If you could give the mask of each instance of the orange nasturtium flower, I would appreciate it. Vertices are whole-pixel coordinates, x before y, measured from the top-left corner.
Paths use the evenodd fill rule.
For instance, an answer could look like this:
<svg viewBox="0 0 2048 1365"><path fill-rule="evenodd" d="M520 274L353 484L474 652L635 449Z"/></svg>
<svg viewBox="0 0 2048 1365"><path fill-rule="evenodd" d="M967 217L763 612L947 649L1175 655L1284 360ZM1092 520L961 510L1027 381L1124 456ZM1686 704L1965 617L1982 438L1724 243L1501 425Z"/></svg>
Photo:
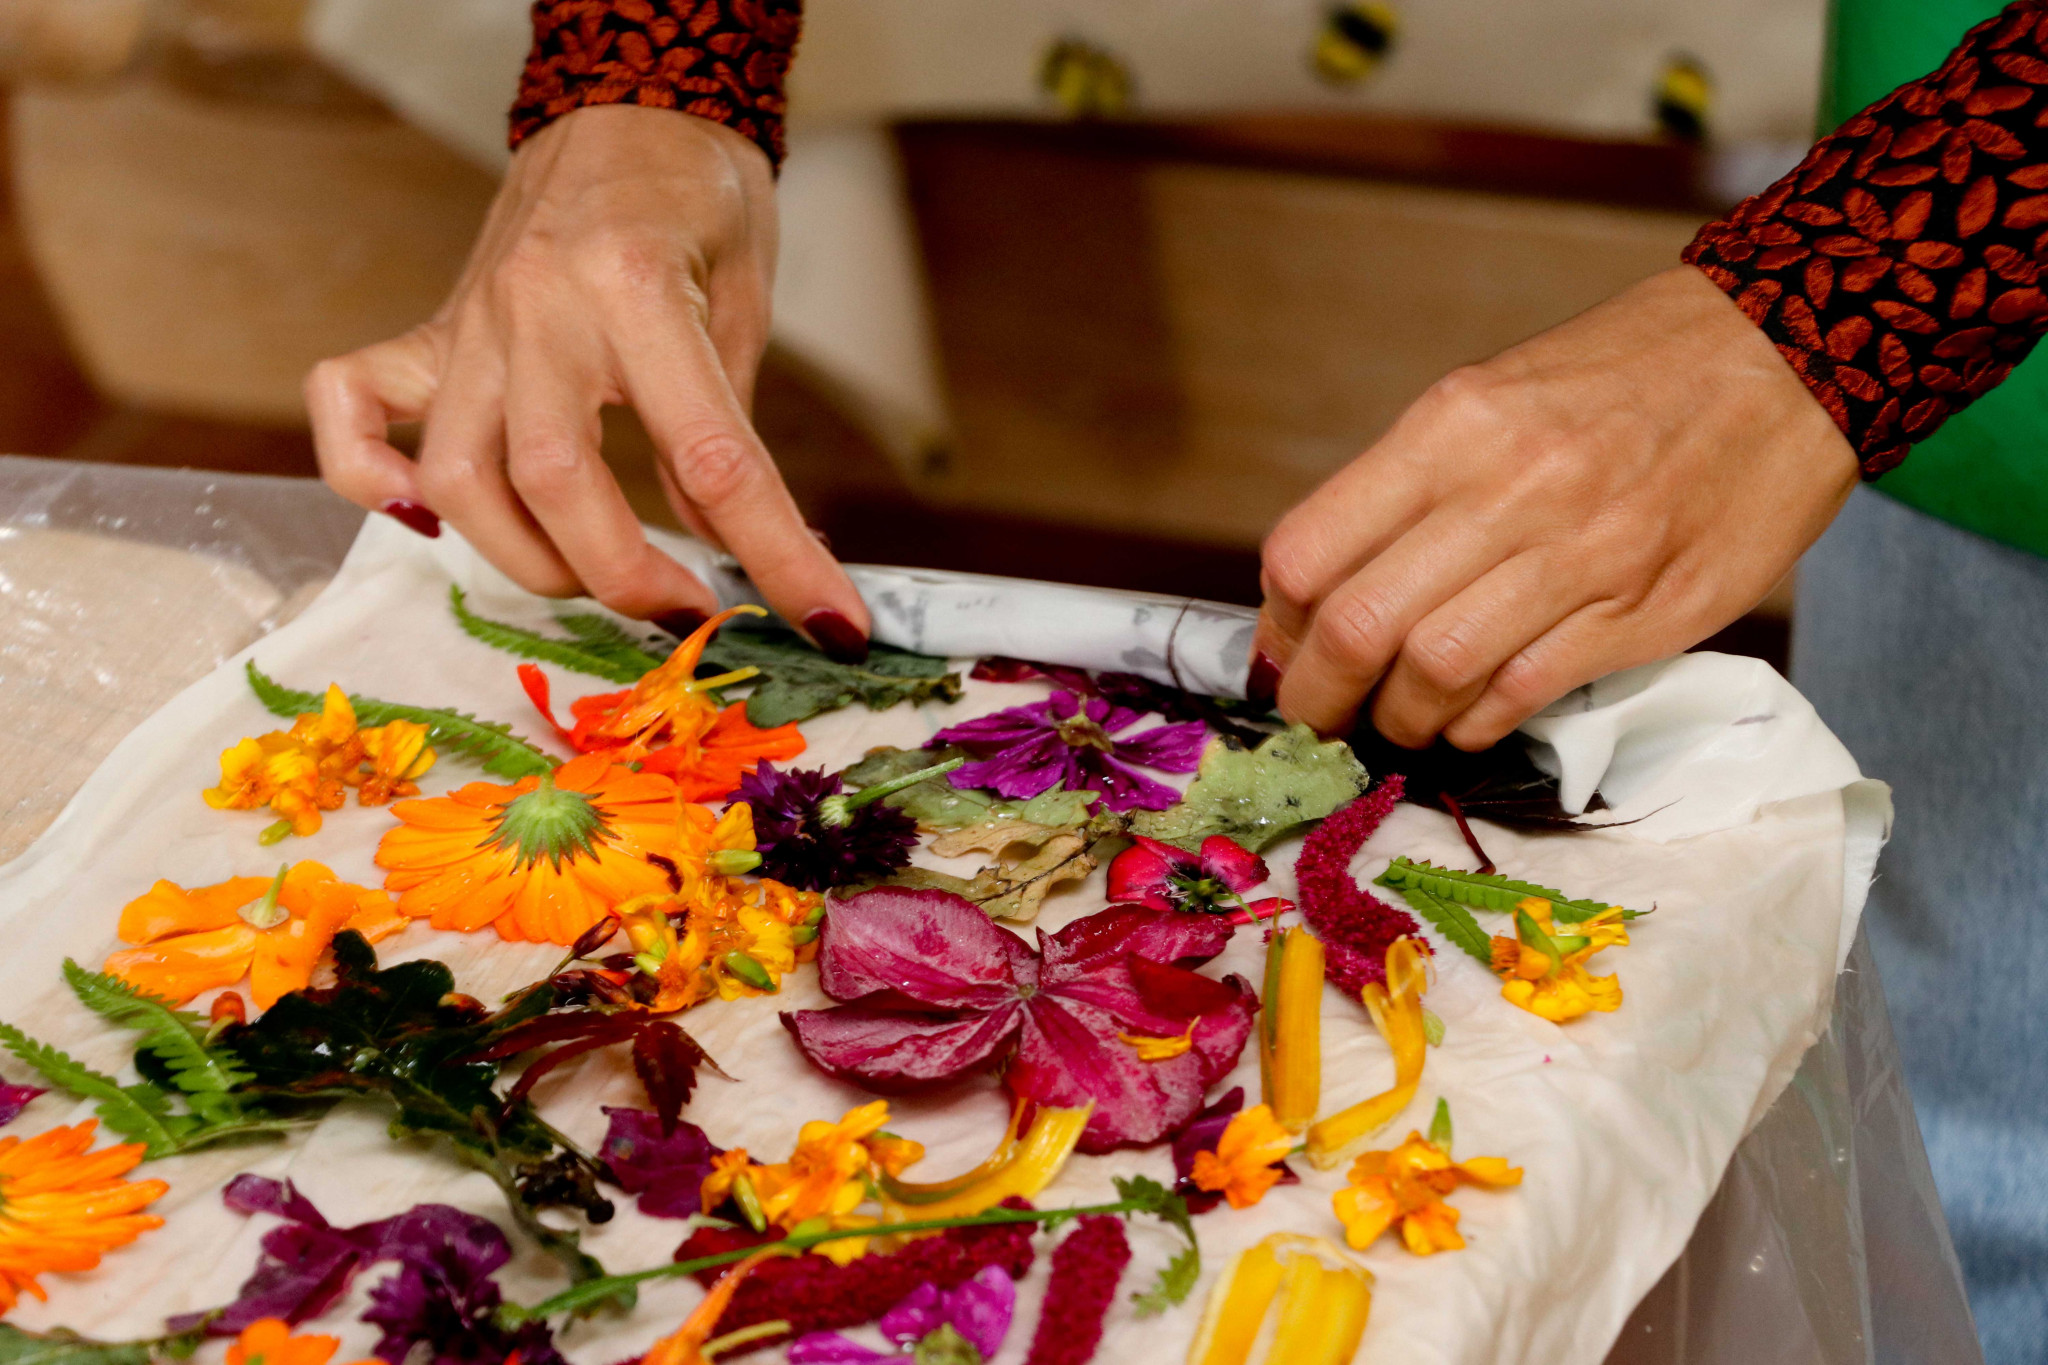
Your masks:
<svg viewBox="0 0 2048 1365"><path fill-rule="evenodd" d="M641 1365L708 1365L712 1357L752 1339L783 1334L790 1329L787 1321L764 1322L711 1341L711 1335L743 1281L757 1266L781 1253L762 1250L738 1262L725 1273L675 1333L656 1342L641 1359Z"/></svg>
<svg viewBox="0 0 2048 1365"><path fill-rule="evenodd" d="M429 919L434 928L469 932L492 926L506 940L570 944L624 901L670 891L668 874L650 855L672 863L676 854L675 785L669 778L616 765L604 754L587 754L541 776L522 778L515 786L473 781L442 797L401 802L392 809L401 826L384 834L375 857L403 915Z"/></svg>
<svg viewBox="0 0 2048 1365"><path fill-rule="evenodd" d="M283 995L308 986L314 967L340 931L354 928L373 943L403 929L406 923L384 891L340 882L331 870L318 862L303 861L283 867L275 878L242 877L189 891L163 879L124 908L117 929L122 940L139 946L115 952L106 961L104 970L143 990L181 1005L207 989L234 985L247 976L256 1006L266 1009Z"/></svg>
<svg viewBox="0 0 2048 1365"><path fill-rule="evenodd" d="M1204 1191L1223 1194L1233 1208L1240 1209L1257 1204L1282 1176L1276 1164L1284 1160L1296 1144L1294 1136L1277 1122L1269 1105L1261 1104L1233 1115L1213 1150L1197 1151L1190 1174L1194 1185Z"/></svg>
<svg viewBox="0 0 2048 1365"><path fill-rule="evenodd" d="M671 776L683 801L708 801L728 796L762 760L786 761L804 753L805 741L795 724L761 730L748 722L742 702L720 707L711 694L717 688L743 682L759 672L751 667L699 681L694 672L712 633L737 614L766 615L761 607L739 606L717 614L682 642L668 659L626 690L582 697L569 704L574 724L565 728L553 718L547 677L534 665L522 665L518 672L529 697L561 738L581 753L606 753L619 763L638 763L643 770Z"/></svg>
<svg viewBox="0 0 2048 1365"><path fill-rule="evenodd" d="M1502 994L1511 1004L1558 1024L1594 1011L1613 1012L1622 1004L1622 989L1616 976L1593 977L1584 965L1595 954L1610 946L1627 946L1630 938L1620 919L1625 910L1618 906L1573 926L1575 934L1558 935L1553 922L1551 901L1533 896L1516 903L1517 937L1493 936L1493 968L1504 980Z"/></svg>
<svg viewBox="0 0 2048 1365"><path fill-rule="evenodd" d="M426 744L427 728L421 724L397 719L370 729L359 728L352 704L337 685L330 684L320 712L298 715L291 729L243 739L221 754L221 783L202 795L214 809L245 810L268 806L280 819L262 835L266 845L291 834L307 836L319 831L322 811L339 809L346 799L346 787L356 786L361 805L375 806L419 792L415 781L432 767L437 756Z"/></svg>
<svg viewBox="0 0 2048 1365"><path fill-rule="evenodd" d="M339 1347L339 1338L319 1334L293 1335L290 1326L282 1319L267 1317L250 1324L228 1348L224 1365L325 1365ZM358 1361L353 1365L373 1365L373 1361Z"/></svg>
<svg viewBox="0 0 2048 1365"><path fill-rule="evenodd" d="M138 1212L169 1190L162 1180L129 1181L122 1178L143 1159L145 1145L133 1142L90 1152L97 1121L89 1120L75 1126L54 1129L29 1139L0 1137L0 1315L12 1308L23 1290L39 1299L47 1297L36 1279L42 1273L85 1272L97 1266L102 1252L121 1246L162 1224L162 1218Z"/></svg>
<svg viewBox="0 0 2048 1365"><path fill-rule="evenodd" d="M837 1123L813 1119L801 1127L796 1148L788 1161L769 1166L753 1163L742 1148L717 1158L701 1189L701 1204L708 1211L735 1197L748 1218L763 1229L772 1224L789 1233L807 1224L821 1229L876 1225L878 1218L853 1212L869 1198L870 1181L890 1172L882 1164L883 1156L898 1168L922 1156L922 1146L876 1137L889 1120L887 1100L876 1100L847 1112ZM818 1245L813 1251L845 1264L865 1253L867 1238L849 1238ZM874 1146L883 1145L883 1155L879 1157Z"/></svg>
<svg viewBox="0 0 2048 1365"><path fill-rule="evenodd" d="M1371 1151L1360 1156L1349 1173L1349 1184L1333 1196L1334 1210L1345 1228L1348 1245L1363 1251L1390 1227L1397 1226L1407 1249L1418 1256L1465 1246L1456 1228L1461 1214L1442 1201L1460 1185L1469 1183L1494 1188L1518 1185L1524 1173L1500 1157L1482 1157L1454 1163L1445 1147L1414 1131L1393 1151Z"/></svg>

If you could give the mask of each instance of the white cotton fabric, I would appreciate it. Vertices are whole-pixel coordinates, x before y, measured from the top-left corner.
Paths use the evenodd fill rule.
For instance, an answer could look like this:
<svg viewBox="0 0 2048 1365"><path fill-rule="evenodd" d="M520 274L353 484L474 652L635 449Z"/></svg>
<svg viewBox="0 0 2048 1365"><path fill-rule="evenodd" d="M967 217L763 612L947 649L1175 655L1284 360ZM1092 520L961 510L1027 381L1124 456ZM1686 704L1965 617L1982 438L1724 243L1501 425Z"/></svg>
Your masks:
<svg viewBox="0 0 2048 1365"><path fill-rule="evenodd" d="M1753 1116L1766 1109L1826 1020L1840 944L1849 941L1884 820L1884 800L1800 713L1806 744L1661 742L1643 730L1694 710L1676 696L1691 666L1648 677L1597 744L1641 788L1618 806L1672 792L1718 814L1677 835L1642 824L1573 837L1525 836L1481 825L1489 853L1511 873L1648 911L1629 946L1598 958L1626 988L1622 1011L1557 1027L1506 1005L1482 965L1439 943L1428 1005L1447 1025L1414 1104L1382 1137L1391 1146L1449 1096L1460 1156L1504 1155L1528 1172L1519 1190L1458 1192L1469 1249L1422 1260L1387 1239L1359 1256L1379 1280L1360 1360L1378 1365L1540 1365L1601 1359L1632 1308L1682 1249ZM200 800L225 746L275 725L243 684L239 657L179 696L125 739L40 842L0 874L0 1015L104 1068L120 1067L133 1038L101 1027L56 985L64 956L95 964L113 947L118 908L161 876L189 885L273 872L280 857L321 859L347 879L374 884L373 851L389 812L345 807L313 838L266 850L255 841L269 814L213 812ZM46 1277L50 1303L25 1302L9 1318L23 1328L64 1324L113 1339L154 1334L165 1315L223 1303L252 1268L268 1218L244 1219L221 1206L219 1187L241 1169L291 1179L337 1223L358 1223L438 1199L508 1223L496 1189L434 1148L390 1144L377 1109L347 1105L293 1140L161 1161L144 1171L170 1180L165 1226L84 1275ZM549 605L509 590L451 533L432 544L373 516L334 585L302 616L245 653L283 683L475 711L539 733L508 657L460 634L445 606L450 576L474 588L479 611L544 626ZM805 1119L837 1116L865 1096L810 1069L777 1023L778 1010L828 1005L806 969L773 998L704 1006L682 1020L739 1083L707 1077L686 1115L722 1144L780 1160ZM1229 1254L1278 1229L1341 1237L1329 1200L1343 1177L1296 1164L1303 1183L1275 1190L1256 1209L1200 1217L1206 1274L1188 1307L1141 1322L1127 1303L1175 1249L1173 1236L1143 1221L1098 1360L1117 1364L1182 1360L1203 1298ZM806 765L841 766L875 744L919 744L940 726L1044 694L1045 686L973 684L955 707L837 712L807 724ZM999 1134L1006 1108L991 1080L895 1106L891 1127L928 1145L921 1177L938 1178L978 1162ZM414 928L379 947L384 961L433 956L453 966L461 988L488 1002L549 968L558 951ZM1390 1084L1391 1059L1358 1005L1331 990L1325 999L1325 1113ZM630 1317L604 1316L566 1330L561 1345L578 1365L614 1363L671 1330L701 1293L693 1283L655 1282ZM544 1082L536 1096L550 1119L587 1145L603 1134L599 1105L642 1102L620 1059L603 1056ZM1025 653L1071 611L1072 589L1044 589L1042 613L1015 584L977 611L963 588L953 615L980 648ZM1365 880L1395 854L1472 865L1448 818L1402 805L1353 864ZM619 1217L587 1236L586 1247L615 1270L661 1263L681 1238L679 1223L641 1218L622 1197ZM1159 1148L1075 1160L1039 1201L1046 1206L1108 1199L1114 1174L1170 1175L1170 1156ZM317 1327L344 1339L337 1361L364 1357L377 1334L354 1319L389 1267L375 1267ZM532 1302L561 1286L553 1261L525 1246L501 1279L510 1298ZM1045 1256L1023 1287L1003 1365L1021 1362L1039 1313ZM1040 923L1050 930L1103 905L1103 874L1049 899ZM1543 728L1572 770L1579 726L1608 725L1597 688L1577 716ZM47 1096L12 1127L20 1134L88 1116L90 1108ZM1258 976L1260 935L1245 930L1212 969ZM424 784L431 795L475 777L468 764L444 759ZM1274 891L1292 895L1295 840L1271 851ZM550 669L559 701L609 685ZM1794 718L1796 694L1760 684L1775 715ZM1230 1080L1257 1096L1257 1065L1250 1049Z"/></svg>

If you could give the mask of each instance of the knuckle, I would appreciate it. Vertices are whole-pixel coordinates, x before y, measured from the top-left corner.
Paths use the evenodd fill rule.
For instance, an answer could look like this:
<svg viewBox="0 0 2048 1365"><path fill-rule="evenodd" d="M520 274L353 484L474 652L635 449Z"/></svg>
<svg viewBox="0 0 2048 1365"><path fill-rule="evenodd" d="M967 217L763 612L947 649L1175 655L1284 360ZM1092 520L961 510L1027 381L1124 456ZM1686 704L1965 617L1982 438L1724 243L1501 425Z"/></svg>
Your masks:
<svg viewBox="0 0 2048 1365"><path fill-rule="evenodd" d="M744 497L756 487L760 473L759 459L751 443L734 431L720 430L685 440L674 462L677 482L692 502L705 507L720 506Z"/></svg>
<svg viewBox="0 0 2048 1365"><path fill-rule="evenodd" d="M653 576L639 571L638 556L623 556L584 566L581 572L582 586L588 594L610 609L628 617L641 618L658 611L665 601L652 590Z"/></svg>
<svg viewBox="0 0 2048 1365"><path fill-rule="evenodd" d="M632 223L610 223L596 230L584 246L582 267L595 288L610 296L641 299L651 294L665 294L676 279L679 267L673 244L666 234Z"/></svg>
<svg viewBox="0 0 2048 1365"><path fill-rule="evenodd" d="M439 507L457 505L470 490L475 480L475 472L466 460L444 458L420 462L415 475L420 489L430 505Z"/></svg>
<svg viewBox="0 0 2048 1365"><path fill-rule="evenodd" d="M1411 633L1402 650L1414 672L1425 685L1442 694L1458 694L1484 680L1485 664L1467 630L1451 627L1422 627Z"/></svg>
<svg viewBox="0 0 2048 1365"><path fill-rule="evenodd" d="M585 457L583 450L573 441L546 438L523 441L511 451L508 458L507 475L514 489L528 502L552 503L570 496L580 483Z"/></svg>
<svg viewBox="0 0 2048 1365"><path fill-rule="evenodd" d="M1328 603L1317 614L1314 631L1322 637L1324 646L1335 658L1356 669L1369 670L1375 667L1390 653L1396 630L1397 615L1394 605L1378 591L1350 593Z"/></svg>

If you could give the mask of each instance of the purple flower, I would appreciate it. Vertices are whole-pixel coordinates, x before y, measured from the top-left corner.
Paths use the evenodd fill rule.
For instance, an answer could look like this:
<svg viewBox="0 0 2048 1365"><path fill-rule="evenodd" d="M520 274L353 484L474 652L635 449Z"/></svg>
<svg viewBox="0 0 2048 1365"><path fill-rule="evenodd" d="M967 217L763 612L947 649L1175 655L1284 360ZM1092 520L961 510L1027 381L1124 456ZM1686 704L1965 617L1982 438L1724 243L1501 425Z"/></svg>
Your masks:
<svg viewBox="0 0 2048 1365"><path fill-rule="evenodd" d="M12 1122L34 1099L47 1092L47 1088L25 1085L17 1085L0 1081L0 1127Z"/></svg>
<svg viewBox="0 0 2048 1365"><path fill-rule="evenodd" d="M510 1244L495 1223L444 1204L422 1204L389 1219L337 1229L289 1183L243 1173L223 1190L224 1203L242 1214L268 1213L286 1220L262 1238L262 1258L234 1301L213 1315L193 1314L170 1320L166 1327L175 1334L203 1325L210 1336L234 1336L259 1319L275 1317L296 1325L316 1316L340 1299L359 1270L379 1261L398 1261L402 1269L372 1290L373 1307L363 1318L385 1328L376 1354L396 1365L418 1344L429 1344L434 1365L500 1365L514 1348L525 1365L564 1365L545 1323L534 1321L508 1333L493 1321L502 1296L491 1275L510 1259Z"/></svg>
<svg viewBox="0 0 2048 1365"><path fill-rule="evenodd" d="M711 1172L713 1159L722 1153L696 1125L679 1120L671 1134L663 1136L659 1115L636 1109L605 1107L603 1111L610 1121L600 1152L620 1189L637 1196L638 1210L652 1217L685 1218L699 1212L702 1182Z"/></svg>
<svg viewBox="0 0 2048 1365"><path fill-rule="evenodd" d="M917 838L915 820L901 810L875 800L843 812L839 823L820 817L826 800L841 793L841 777L820 770L776 770L765 761L742 779L732 799L751 807L761 875L803 890L824 890L847 883L882 877L906 865Z"/></svg>
<svg viewBox="0 0 2048 1365"><path fill-rule="evenodd" d="M995 752L983 761L966 764L952 775L956 786L985 788L1012 799L1029 799L1062 784L1067 791L1087 789L1102 793L1102 807L1109 810L1166 809L1181 799L1178 792L1139 773L1133 765L1168 772L1195 771L1207 733L1200 721L1162 725L1127 738L1115 738L1143 718L1143 713L1096 696L1083 699L1063 689L1044 701L1019 706L939 731L933 743L954 743Z"/></svg>
<svg viewBox="0 0 2048 1365"><path fill-rule="evenodd" d="M927 1281L882 1316L877 1325L896 1350L887 1352L875 1351L834 1332L815 1332L798 1339L787 1349L790 1365L896 1365L931 1334L949 1326L986 1361L994 1358L1007 1334L1015 1308L1015 1287L1008 1274L998 1266L986 1266L973 1278L954 1289L944 1290Z"/></svg>
<svg viewBox="0 0 2048 1365"><path fill-rule="evenodd" d="M1206 1107L1172 1139L1172 1152L1176 1175L1174 1192L1181 1195L1191 1214L1205 1213L1223 1201L1220 1193L1201 1190L1191 1179L1196 1155L1203 1151L1215 1151L1228 1124L1243 1106L1245 1091L1235 1086L1214 1103ZM1299 1177L1283 1162L1279 1162L1281 1184L1299 1184Z"/></svg>

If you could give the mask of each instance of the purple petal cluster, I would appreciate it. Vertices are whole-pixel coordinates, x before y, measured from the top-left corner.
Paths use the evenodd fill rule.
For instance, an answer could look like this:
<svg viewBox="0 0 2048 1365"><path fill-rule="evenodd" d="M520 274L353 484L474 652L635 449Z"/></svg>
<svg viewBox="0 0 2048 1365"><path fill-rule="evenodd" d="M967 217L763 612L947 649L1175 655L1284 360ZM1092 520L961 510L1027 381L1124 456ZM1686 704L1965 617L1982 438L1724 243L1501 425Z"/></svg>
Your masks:
<svg viewBox="0 0 2048 1365"><path fill-rule="evenodd" d="M1160 1141L1194 1117L1208 1088L1232 1068L1249 1036L1257 999L1249 984L1234 976L1217 981L1189 969L1222 951L1234 930L1219 918L1120 906L1076 921L1053 935L1040 931L1036 953L965 899L943 891L882 887L840 901L825 922L819 955L820 984L840 1007L783 1014L783 1021L814 1065L884 1094L931 1088L1001 1064L1011 1093L1053 1107L1095 1106L1078 1148L1091 1153ZM1191 1028L1192 1047L1178 1057L1146 1062L1118 1034L1173 1037Z"/></svg>
<svg viewBox="0 0 2048 1365"><path fill-rule="evenodd" d="M789 1365L897 1365L929 1335L948 1325L986 1361L994 1359L1008 1332L1015 1309L1015 1286L1006 1271L991 1264L961 1285L947 1290L927 1281L882 1316L877 1325L894 1350L876 1351L835 1332L815 1332L799 1339L788 1347Z"/></svg>
<svg viewBox="0 0 2048 1365"><path fill-rule="evenodd" d="M1099 1347L1105 1318L1131 1254L1122 1221L1112 1215L1091 1215L1079 1219L1076 1228L1051 1254L1051 1275L1026 1365L1086 1365Z"/></svg>
<svg viewBox="0 0 2048 1365"><path fill-rule="evenodd" d="M36 1098L48 1092L47 1088L0 1082L0 1127L10 1123Z"/></svg>
<svg viewBox="0 0 2048 1365"><path fill-rule="evenodd" d="M545 1323L535 1321L509 1333L493 1321L501 1296L492 1275L510 1259L510 1244L494 1222L446 1205L424 1203L391 1218L352 1227L335 1227L291 1183L243 1173L223 1190L224 1203L242 1214L270 1213L286 1221L263 1236L258 1266L231 1303L213 1315L193 1314L170 1320L166 1328L175 1334L203 1325L208 1336L234 1336L259 1319L275 1317L293 1325L317 1316L341 1298L360 1269L381 1261L398 1261L401 1270L372 1289L373 1306L363 1318L385 1329L375 1354L392 1365L399 1365L419 1344L430 1346L433 1365L499 1365L516 1349L524 1365L564 1365Z"/></svg>
<svg viewBox="0 0 2048 1365"><path fill-rule="evenodd" d="M1165 810L1181 798L1177 791L1138 772L1139 767L1174 773L1195 771L1207 733L1202 722L1167 724L1123 736L1145 713L1100 697L1083 697L1062 689L1044 701L1022 705L939 731L933 744L955 743L990 755L963 766L950 775L955 786L984 788L1011 799L1030 799L1062 783L1065 791L1092 790L1101 793L1101 807L1108 810Z"/></svg>
<svg viewBox="0 0 2048 1365"><path fill-rule="evenodd" d="M778 770L765 761L743 779L731 799L750 805L762 875L803 890L824 890L853 882L880 878L906 865L917 838L915 820L904 812L879 800L856 808L845 825L829 826L818 818L820 802L841 792L841 777L820 770Z"/></svg>
<svg viewBox="0 0 2048 1365"><path fill-rule="evenodd" d="M600 1152L620 1189L636 1196L640 1212L657 1218L686 1218L700 1211L702 1181L710 1174L714 1158L723 1153L699 1127L686 1121L677 1121L672 1132L664 1135L659 1114L636 1109L604 1107L609 1124Z"/></svg>

